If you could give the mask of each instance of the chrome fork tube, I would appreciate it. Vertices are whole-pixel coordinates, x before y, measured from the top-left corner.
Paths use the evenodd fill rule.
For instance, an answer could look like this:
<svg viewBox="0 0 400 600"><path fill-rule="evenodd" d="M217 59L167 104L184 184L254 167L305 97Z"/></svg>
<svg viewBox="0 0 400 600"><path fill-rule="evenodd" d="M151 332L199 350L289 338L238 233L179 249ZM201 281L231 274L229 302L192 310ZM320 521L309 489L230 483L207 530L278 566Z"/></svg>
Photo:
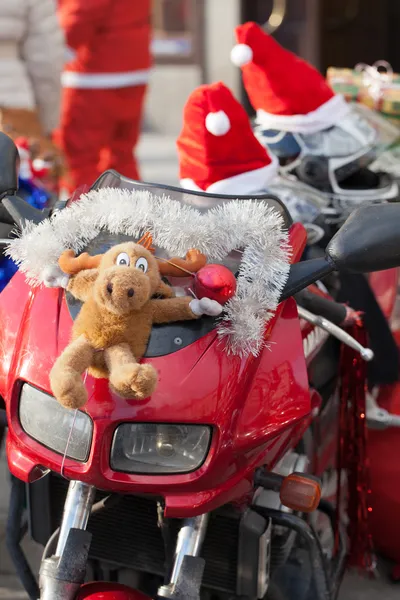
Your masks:
<svg viewBox="0 0 400 600"><path fill-rule="evenodd" d="M185 519L178 535L174 558L174 563L170 580L170 583L159 588L158 595L162 597L170 598L174 597L174 590L181 577L183 564L185 556L198 557L205 537L209 518L209 514L207 513L196 517Z"/></svg>
<svg viewBox="0 0 400 600"><path fill-rule="evenodd" d="M182 527L179 532L175 551L174 562L170 583L173 585L177 582L182 565L184 556L191 556L196 557L199 555L206 532L209 514L203 514L203 515L185 520Z"/></svg>
<svg viewBox="0 0 400 600"><path fill-rule="evenodd" d="M62 556L70 529L86 529L91 510L94 500L96 490L94 486L78 481L72 480L69 485L68 491L65 503L61 527L55 555Z"/></svg>
<svg viewBox="0 0 400 600"><path fill-rule="evenodd" d="M74 480L69 484L57 546L55 554L42 560L39 579L40 591L40 600L74 600L79 589L84 581L91 536L85 531L94 500L96 490L93 486ZM75 530L73 537L68 540L71 529Z"/></svg>

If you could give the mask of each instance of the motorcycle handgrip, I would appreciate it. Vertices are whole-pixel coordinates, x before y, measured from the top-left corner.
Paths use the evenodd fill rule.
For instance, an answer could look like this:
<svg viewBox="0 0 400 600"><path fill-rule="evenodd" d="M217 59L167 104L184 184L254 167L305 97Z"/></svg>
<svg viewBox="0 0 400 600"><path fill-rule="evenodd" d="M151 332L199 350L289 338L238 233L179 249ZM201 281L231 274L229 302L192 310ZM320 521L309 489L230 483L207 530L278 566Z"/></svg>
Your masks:
<svg viewBox="0 0 400 600"><path fill-rule="evenodd" d="M335 301L318 295L306 289L295 294L294 298L299 305L309 311L317 315L325 318L338 326L342 325L346 319L347 313L346 306Z"/></svg>

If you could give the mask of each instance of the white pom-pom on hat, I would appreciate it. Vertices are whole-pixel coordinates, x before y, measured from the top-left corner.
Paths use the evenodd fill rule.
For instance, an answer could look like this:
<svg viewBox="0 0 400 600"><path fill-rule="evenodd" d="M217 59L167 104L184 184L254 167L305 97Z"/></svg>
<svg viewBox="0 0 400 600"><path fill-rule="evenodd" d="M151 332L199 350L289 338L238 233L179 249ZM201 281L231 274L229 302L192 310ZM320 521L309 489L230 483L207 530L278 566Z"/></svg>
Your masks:
<svg viewBox="0 0 400 600"><path fill-rule="evenodd" d="M251 47L246 44L236 44L231 51L230 57L233 64L239 67L241 67L251 62L253 58L253 51Z"/></svg>
<svg viewBox="0 0 400 600"><path fill-rule="evenodd" d="M226 134L231 128L231 124L228 116L225 112L221 110L222 111L208 113L205 120L205 125L207 130L212 134L216 136L222 136Z"/></svg>

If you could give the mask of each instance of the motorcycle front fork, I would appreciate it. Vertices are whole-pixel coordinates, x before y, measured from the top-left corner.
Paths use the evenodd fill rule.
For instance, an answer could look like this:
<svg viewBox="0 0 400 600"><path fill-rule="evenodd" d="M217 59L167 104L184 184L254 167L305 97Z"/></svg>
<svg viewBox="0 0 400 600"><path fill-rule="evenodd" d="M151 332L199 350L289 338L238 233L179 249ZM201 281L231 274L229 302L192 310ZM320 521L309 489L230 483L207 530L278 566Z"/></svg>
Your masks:
<svg viewBox="0 0 400 600"><path fill-rule="evenodd" d="M56 550L54 555L42 561L40 572L40 600L74 600L80 587L84 582L91 538L86 528L93 505L96 491L93 486L77 481L71 481L68 490ZM204 566L204 561L199 556L206 531L208 522L208 513L197 517L189 518L184 520L178 535L175 551L172 571L169 583L160 587L158 591L158 597L173 600L200 600L200 589Z"/></svg>
<svg viewBox="0 0 400 600"><path fill-rule="evenodd" d="M71 481L68 490L55 554L42 560L39 578L40 600L74 600L80 587L84 582L91 539L91 534L86 531L87 524L92 508L96 491L94 487L78 481Z"/></svg>

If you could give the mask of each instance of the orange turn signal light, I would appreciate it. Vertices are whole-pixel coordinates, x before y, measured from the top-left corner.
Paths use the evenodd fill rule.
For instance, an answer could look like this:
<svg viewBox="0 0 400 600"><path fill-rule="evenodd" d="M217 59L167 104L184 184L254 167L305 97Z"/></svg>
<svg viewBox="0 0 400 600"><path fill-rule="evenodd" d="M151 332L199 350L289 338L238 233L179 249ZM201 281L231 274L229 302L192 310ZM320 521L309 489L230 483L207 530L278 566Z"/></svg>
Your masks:
<svg viewBox="0 0 400 600"><path fill-rule="evenodd" d="M321 496L321 486L320 481L316 478L311 476L298 473L293 473L283 479L280 490L280 500L283 505L295 511L309 513L314 511L318 507Z"/></svg>

